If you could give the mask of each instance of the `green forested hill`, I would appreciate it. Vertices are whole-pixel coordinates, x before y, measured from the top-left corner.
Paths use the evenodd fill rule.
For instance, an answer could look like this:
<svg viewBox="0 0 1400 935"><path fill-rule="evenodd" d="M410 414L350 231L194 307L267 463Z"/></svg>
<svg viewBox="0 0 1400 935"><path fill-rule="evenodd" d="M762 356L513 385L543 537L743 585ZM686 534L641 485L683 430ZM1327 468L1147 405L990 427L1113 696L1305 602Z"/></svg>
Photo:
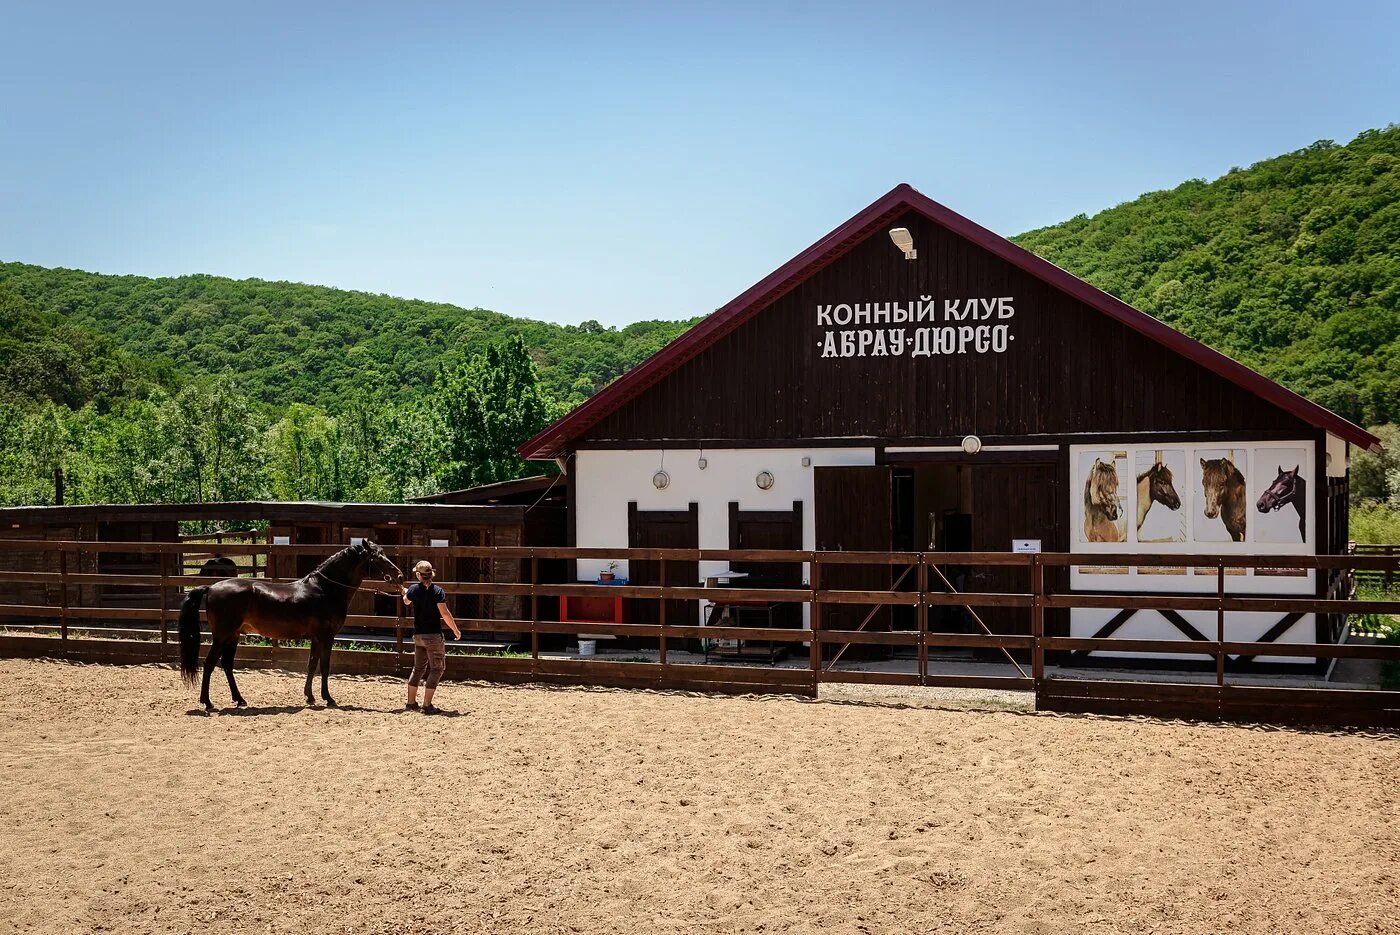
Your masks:
<svg viewBox="0 0 1400 935"><path fill-rule="evenodd" d="M0 367L0 378L32 395L38 391L71 405L136 390L154 380L231 373L255 400L280 408L297 401L334 410L358 394L388 399L425 392L439 366L518 334L535 357L546 392L562 403L576 403L656 350L690 323L646 321L611 330L592 322L570 327L512 317L491 311L308 285L196 275L167 278L107 275L0 262L0 310L10 309L0 327L0 350L9 350L10 365ZM105 378L71 380L87 361L105 372Z"/></svg>
<svg viewBox="0 0 1400 935"><path fill-rule="evenodd" d="M1191 180L1168 191L1151 193L1090 217L1082 216L1014 238L1024 247L1362 425L1400 419L1400 126L1363 133L1344 147L1327 141L1232 172L1214 181Z"/></svg>
<svg viewBox="0 0 1400 935"><path fill-rule="evenodd" d="M228 499L255 497L383 499L514 476L529 469L513 455L513 445L654 351L693 322L641 322L622 329L553 325L483 310L306 285L204 276L144 279L0 262L0 435L0 502L43 502L52 495L54 467L63 466L73 500ZM1324 141L1207 182L1199 180L1015 238L1021 245L1363 425L1400 420L1400 127L1363 133L1344 147ZM1400 468L1376 473L1385 480L1368 497L1400 496Z"/></svg>

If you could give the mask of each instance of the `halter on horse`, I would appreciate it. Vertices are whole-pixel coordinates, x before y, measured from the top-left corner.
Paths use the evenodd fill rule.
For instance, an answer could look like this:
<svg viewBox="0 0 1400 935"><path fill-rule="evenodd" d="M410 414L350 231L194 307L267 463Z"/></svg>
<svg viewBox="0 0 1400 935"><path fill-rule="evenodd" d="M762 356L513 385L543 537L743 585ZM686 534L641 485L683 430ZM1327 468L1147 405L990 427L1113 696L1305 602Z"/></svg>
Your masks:
<svg viewBox="0 0 1400 935"><path fill-rule="evenodd" d="M1286 505L1292 505L1297 512L1300 541L1305 541L1305 520L1306 482L1300 475L1300 465L1296 465L1292 471L1285 471L1279 464L1277 477L1257 501L1257 509L1261 514L1280 510Z"/></svg>

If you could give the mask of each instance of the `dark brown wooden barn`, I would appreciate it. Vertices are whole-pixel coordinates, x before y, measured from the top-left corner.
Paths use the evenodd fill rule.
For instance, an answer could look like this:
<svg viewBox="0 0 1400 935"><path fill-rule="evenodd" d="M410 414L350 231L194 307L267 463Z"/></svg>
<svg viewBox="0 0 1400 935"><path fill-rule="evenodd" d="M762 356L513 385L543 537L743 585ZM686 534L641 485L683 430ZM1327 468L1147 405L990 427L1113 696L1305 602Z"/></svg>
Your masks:
<svg viewBox="0 0 1400 935"><path fill-rule="evenodd" d="M1206 569L1093 566L1094 552L1308 554L1341 552L1346 546L1346 476L1349 447L1376 445L1374 436L901 184L521 447L524 456L563 464L569 482L570 544L585 547L794 547L841 550L1083 551L1087 563L1066 573L1061 588L1189 594L1216 588ZM1053 624L1061 632L1195 638L1204 624L1187 612L1078 610ZM1237 639L1333 640L1332 623L1300 614L1235 614L1229 624ZM1325 574L1260 570L1232 572L1229 590L1249 594L1322 594ZM1010 571L954 569L950 587L1007 591ZM1011 611L991 615L1005 632L1025 631L1027 621ZM842 585L856 587L882 571L853 569ZM703 563L691 572L698 580L725 570L723 563ZM579 561L578 578L591 581L602 564Z"/></svg>

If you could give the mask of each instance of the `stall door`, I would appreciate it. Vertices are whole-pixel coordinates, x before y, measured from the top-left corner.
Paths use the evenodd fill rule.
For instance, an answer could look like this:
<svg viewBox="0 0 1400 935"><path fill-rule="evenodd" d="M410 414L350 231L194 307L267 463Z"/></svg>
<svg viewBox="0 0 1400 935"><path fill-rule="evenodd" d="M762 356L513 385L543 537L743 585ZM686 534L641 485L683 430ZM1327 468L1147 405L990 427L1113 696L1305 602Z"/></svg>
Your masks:
<svg viewBox="0 0 1400 935"><path fill-rule="evenodd" d="M1063 547L1058 519L1060 502L1056 463L1048 462L975 463L972 468L973 502L973 551L1010 552L1013 539L1040 539L1043 551L1057 551ZM1029 587L1029 572L1023 567L995 566L973 566L967 588L972 591L1025 593ZM1030 611L1026 608L986 608L976 608L978 614L994 633L1030 634Z"/></svg>
<svg viewBox="0 0 1400 935"><path fill-rule="evenodd" d="M814 469L815 543L819 551L890 551L892 542L892 470L887 465L818 467ZM890 566L844 565L823 565L819 586L824 590L873 590L888 589L892 580ZM823 605L822 626L827 629L857 629L864 623L867 630L889 629L889 608L874 609L863 605Z"/></svg>
<svg viewBox="0 0 1400 935"><path fill-rule="evenodd" d="M639 510L633 501L629 506L629 547L655 549L698 549L698 504L692 502L687 510L667 511ZM697 586L698 582L698 562L668 561L666 565L666 584L676 586ZM660 583L660 562L655 560L631 560L629 564L629 584L654 586ZM669 600L667 604L667 624L694 625L699 622L697 601ZM659 602L648 597L631 601L628 608L630 623L655 624L659 622Z"/></svg>
<svg viewBox="0 0 1400 935"><path fill-rule="evenodd" d="M800 551L802 546L803 510L801 501L793 501L791 510L771 511L756 511L740 510L737 502L729 503L729 545L730 549ZM749 578L733 580L736 587L799 588L803 586L803 562L759 562L735 561L730 563L731 570L747 572ZM774 623L779 626L796 627L801 625L801 604L782 604L774 611Z"/></svg>
<svg viewBox="0 0 1400 935"><path fill-rule="evenodd" d="M330 524L308 523L294 525L292 535L292 545L321 545L330 543ZM316 569L324 559L337 550L329 547L325 552L297 555L295 559L296 577L304 577Z"/></svg>

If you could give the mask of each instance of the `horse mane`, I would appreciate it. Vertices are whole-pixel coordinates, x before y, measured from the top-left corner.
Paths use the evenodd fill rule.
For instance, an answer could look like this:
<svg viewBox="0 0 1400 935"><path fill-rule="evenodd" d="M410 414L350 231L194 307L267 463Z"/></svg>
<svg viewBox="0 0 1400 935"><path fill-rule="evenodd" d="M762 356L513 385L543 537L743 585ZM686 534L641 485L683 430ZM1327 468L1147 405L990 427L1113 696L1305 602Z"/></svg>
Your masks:
<svg viewBox="0 0 1400 935"><path fill-rule="evenodd" d="M339 571L341 567L341 563L345 558L353 553L358 557L366 551L362 543L345 547L325 559L314 569L312 573Z"/></svg>

